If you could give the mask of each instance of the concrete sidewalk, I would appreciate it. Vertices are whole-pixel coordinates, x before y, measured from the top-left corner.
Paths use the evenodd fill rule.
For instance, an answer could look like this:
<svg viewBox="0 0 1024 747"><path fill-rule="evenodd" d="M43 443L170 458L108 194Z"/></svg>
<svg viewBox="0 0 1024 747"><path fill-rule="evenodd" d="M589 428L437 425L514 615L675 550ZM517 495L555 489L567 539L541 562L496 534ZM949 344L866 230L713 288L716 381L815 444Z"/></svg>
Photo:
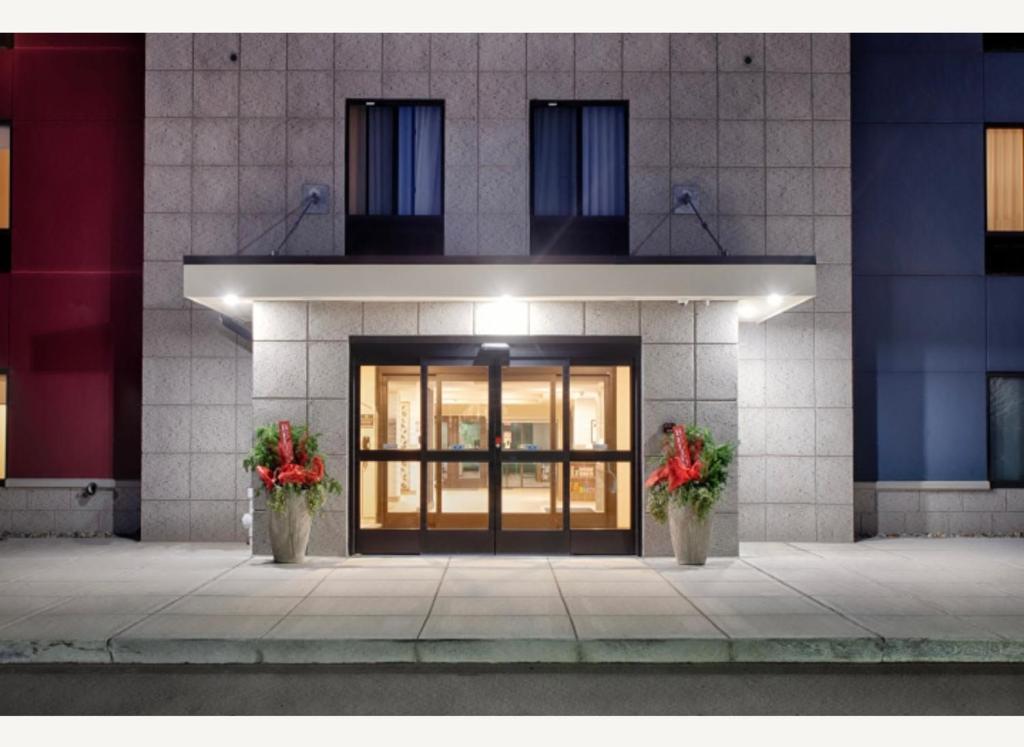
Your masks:
<svg viewBox="0 0 1024 747"><path fill-rule="evenodd" d="M136 543L124 540L10 539L0 542L0 662L177 663L544 662L1024 662L1024 539L880 539L851 544L744 544L740 558L712 559L704 568L682 568L665 558L457 556L317 558L300 567L276 565L238 545Z"/></svg>

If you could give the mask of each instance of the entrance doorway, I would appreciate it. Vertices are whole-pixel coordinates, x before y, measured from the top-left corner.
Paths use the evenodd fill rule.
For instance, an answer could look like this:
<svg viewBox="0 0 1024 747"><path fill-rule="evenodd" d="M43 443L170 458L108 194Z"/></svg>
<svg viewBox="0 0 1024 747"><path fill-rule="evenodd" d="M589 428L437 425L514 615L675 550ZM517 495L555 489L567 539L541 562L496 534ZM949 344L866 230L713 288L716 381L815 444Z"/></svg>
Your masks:
<svg viewBox="0 0 1024 747"><path fill-rule="evenodd" d="M636 554L639 480L636 445L639 340L618 338L536 341L487 340L426 342L422 339L363 339L351 341L353 451L350 500L354 548L359 553L527 553Z"/></svg>

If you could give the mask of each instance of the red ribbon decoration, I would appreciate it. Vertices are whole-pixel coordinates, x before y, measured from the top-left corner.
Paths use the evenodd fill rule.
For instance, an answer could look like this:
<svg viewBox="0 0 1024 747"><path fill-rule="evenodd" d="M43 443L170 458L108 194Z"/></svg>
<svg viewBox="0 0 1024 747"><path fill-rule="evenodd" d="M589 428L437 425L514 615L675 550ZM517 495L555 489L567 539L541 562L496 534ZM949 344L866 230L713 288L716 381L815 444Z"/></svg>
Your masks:
<svg viewBox="0 0 1024 747"><path fill-rule="evenodd" d="M278 453L280 464L283 466L291 464L294 460L291 430L289 421L279 421L279 436Z"/></svg>
<svg viewBox="0 0 1024 747"><path fill-rule="evenodd" d="M306 435L301 439L296 450L293 446L292 434L289 421L279 421L279 438L277 450L280 466L272 472L267 466L259 465L255 468L261 480L268 490L273 490L275 486L292 484L309 486L317 484L325 477L325 468L323 460L320 456L314 456L311 463L307 468L308 454L308 445ZM298 461L295 460L297 450Z"/></svg>
<svg viewBox="0 0 1024 747"><path fill-rule="evenodd" d="M704 444L699 440L692 444L689 443L684 425L675 425L672 429L672 441L674 445L674 452L667 458L666 464L653 471L644 484L649 488L664 480L668 481L668 490L673 491L685 484L700 479L702 467L699 457Z"/></svg>

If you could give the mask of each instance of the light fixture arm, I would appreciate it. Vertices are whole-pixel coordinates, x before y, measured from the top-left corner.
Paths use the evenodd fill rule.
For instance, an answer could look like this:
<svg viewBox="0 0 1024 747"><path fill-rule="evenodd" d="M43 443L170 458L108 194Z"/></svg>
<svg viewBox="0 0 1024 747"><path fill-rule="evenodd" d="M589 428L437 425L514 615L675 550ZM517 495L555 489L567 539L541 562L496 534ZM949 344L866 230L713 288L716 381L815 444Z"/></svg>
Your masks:
<svg viewBox="0 0 1024 747"><path fill-rule="evenodd" d="M727 252L721 244L716 236L710 229L703 217L699 211L689 192L684 192L679 199L682 205L690 207L698 219L700 226L709 236L717 248L721 256L727 256Z"/></svg>
<svg viewBox="0 0 1024 747"><path fill-rule="evenodd" d="M710 228L697 208L689 192L683 192L678 199L678 204L690 207L690 208L696 216L702 229L706 232L713 242L717 249L720 256L728 256L726 251ZM644 237L637 245L632 253L636 253L664 223L674 212L670 212L663 215L658 222Z"/></svg>
<svg viewBox="0 0 1024 747"><path fill-rule="evenodd" d="M286 222L297 212L301 211L298 220L286 234L281 243L271 252L272 257L277 254L311 208L318 204L322 199L317 191L311 191L302 201L299 205L271 224L263 231L238 249L235 255L240 255L263 238L281 224Z"/></svg>

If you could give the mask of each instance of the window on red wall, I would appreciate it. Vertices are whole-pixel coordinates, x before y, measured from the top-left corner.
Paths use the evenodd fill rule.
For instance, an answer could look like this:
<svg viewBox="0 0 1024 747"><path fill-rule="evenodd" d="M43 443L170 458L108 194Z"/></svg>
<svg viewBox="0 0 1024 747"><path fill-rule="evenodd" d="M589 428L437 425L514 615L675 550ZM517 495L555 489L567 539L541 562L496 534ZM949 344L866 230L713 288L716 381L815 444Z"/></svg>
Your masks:
<svg viewBox="0 0 1024 747"><path fill-rule="evenodd" d="M0 122L0 271L10 271L10 239L11 217L11 129L9 124Z"/></svg>

